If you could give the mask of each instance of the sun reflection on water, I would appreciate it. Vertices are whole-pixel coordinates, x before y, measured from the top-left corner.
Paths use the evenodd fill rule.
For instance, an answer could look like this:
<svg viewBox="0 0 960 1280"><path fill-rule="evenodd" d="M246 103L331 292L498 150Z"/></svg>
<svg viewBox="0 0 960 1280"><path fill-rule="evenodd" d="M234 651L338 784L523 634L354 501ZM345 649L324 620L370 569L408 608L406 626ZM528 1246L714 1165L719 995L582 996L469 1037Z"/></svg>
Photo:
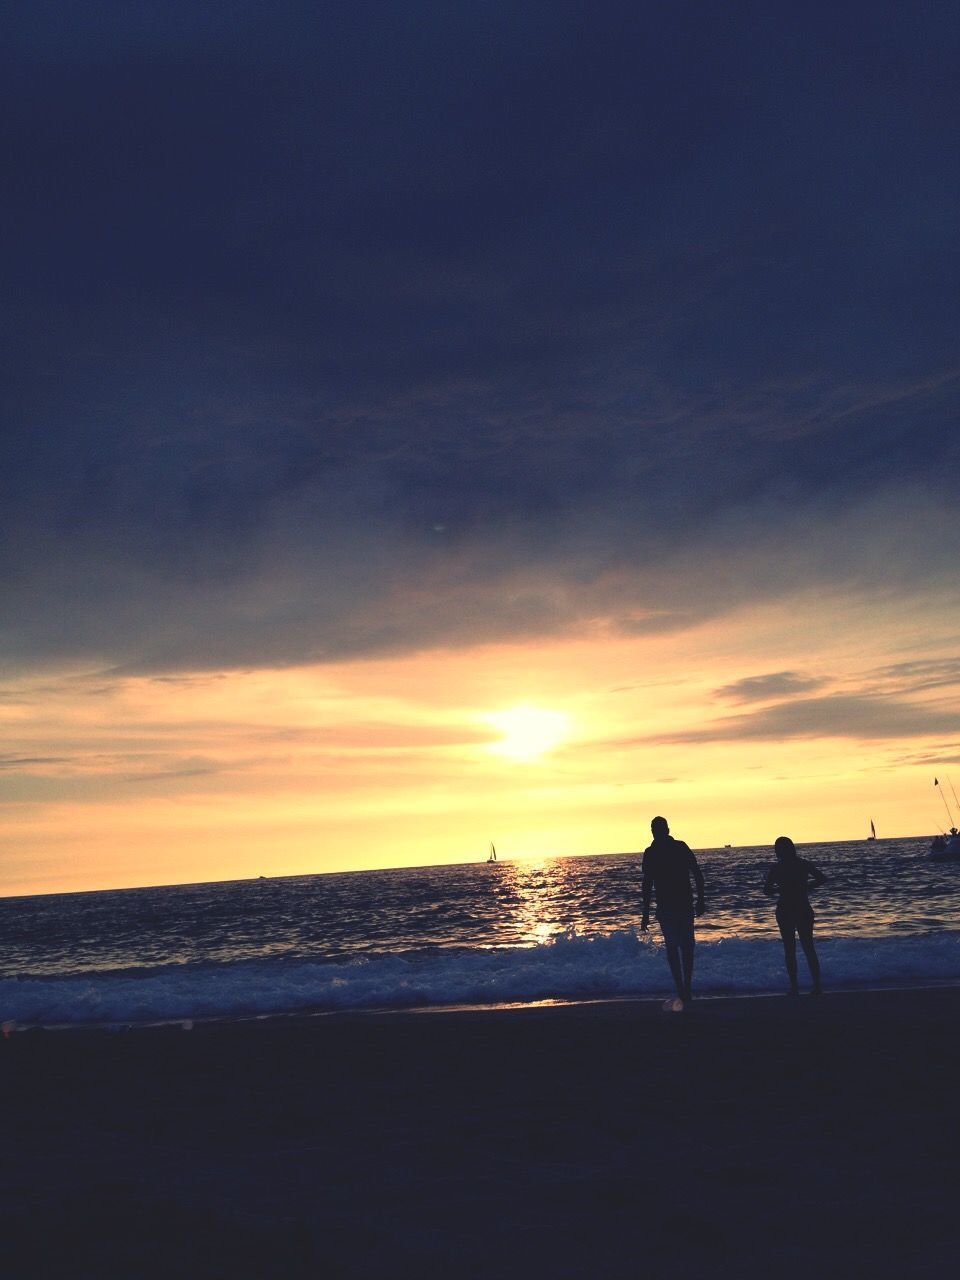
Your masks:
<svg viewBox="0 0 960 1280"><path fill-rule="evenodd" d="M511 945L539 945L570 931L584 929L587 923L576 910L564 864L560 860L545 857L501 864L500 871L506 893L503 900L509 914L508 930L511 936Z"/></svg>

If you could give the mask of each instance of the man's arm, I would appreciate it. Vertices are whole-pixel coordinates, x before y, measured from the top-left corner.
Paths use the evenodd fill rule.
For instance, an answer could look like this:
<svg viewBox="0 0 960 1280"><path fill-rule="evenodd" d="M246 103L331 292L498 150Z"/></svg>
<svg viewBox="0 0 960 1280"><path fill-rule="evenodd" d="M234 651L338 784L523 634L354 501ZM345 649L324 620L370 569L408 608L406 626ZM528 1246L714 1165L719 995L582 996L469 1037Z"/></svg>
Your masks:
<svg viewBox="0 0 960 1280"><path fill-rule="evenodd" d="M649 915L653 886L653 880L647 854L644 854L642 862L642 909L641 930L646 930L649 923Z"/></svg>
<svg viewBox="0 0 960 1280"><path fill-rule="evenodd" d="M688 849L690 860L690 868L693 874L695 880L697 892L696 906L695 908L697 917L701 915L705 912L705 884L703 875L693 851Z"/></svg>

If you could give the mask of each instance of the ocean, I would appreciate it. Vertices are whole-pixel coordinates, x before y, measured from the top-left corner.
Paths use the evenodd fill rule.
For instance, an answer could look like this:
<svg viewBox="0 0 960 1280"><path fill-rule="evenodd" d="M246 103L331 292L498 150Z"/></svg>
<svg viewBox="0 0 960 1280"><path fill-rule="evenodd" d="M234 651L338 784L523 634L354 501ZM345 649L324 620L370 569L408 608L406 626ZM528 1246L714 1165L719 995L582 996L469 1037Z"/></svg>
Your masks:
<svg viewBox="0 0 960 1280"><path fill-rule="evenodd" d="M170 1020L654 996L669 993L670 980L655 920L648 934L640 934L640 857L639 853L453 865L0 899L0 1021L28 1025L126 1024ZM930 863L925 838L797 846L827 874L827 884L814 895L817 943L827 989L960 981L960 863ZM772 903L762 892L770 847L696 851L707 882L708 911L699 922L695 986L700 995L755 994L785 989L785 976Z"/></svg>

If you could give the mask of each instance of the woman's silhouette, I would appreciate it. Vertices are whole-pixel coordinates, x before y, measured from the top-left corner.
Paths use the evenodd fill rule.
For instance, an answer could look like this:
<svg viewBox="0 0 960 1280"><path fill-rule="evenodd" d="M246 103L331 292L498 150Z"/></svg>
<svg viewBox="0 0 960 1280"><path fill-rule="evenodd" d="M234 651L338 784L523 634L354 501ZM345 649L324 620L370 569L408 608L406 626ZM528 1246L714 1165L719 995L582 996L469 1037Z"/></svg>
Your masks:
<svg viewBox="0 0 960 1280"><path fill-rule="evenodd" d="M810 970L813 994L821 994L821 979L819 962L813 944L814 913L808 898L808 891L824 884L826 878L815 865L799 857L792 839L783 835L776 840L774 850L778 861L769 868L764 890L769 895L779 894L776 916L783 942L786 967L790 982L791 995L799 994L797 969L796 940L798 935Z"/></svg>

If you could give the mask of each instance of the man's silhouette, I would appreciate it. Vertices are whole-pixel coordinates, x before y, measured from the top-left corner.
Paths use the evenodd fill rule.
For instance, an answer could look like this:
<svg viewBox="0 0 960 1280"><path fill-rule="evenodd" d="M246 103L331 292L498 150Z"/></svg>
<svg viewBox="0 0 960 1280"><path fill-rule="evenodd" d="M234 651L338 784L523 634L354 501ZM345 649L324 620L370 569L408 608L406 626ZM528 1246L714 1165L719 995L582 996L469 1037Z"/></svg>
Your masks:
<svg viewBox="0 0 960 1280"><path fill-rule="evenodd" d="M684 1002L692 999L692 978L694 962L694 916L700 916L705 911L704 878L695 857L687 844L671 837L666 819L658 816L651 820L652 842L643 855L642 866L642 893L643 907L641 930L648 928L651 896L656 897L656 914L663 935L668 961L679 998ZM691 874L696 884L697 895L695 904L691 885Z"/></svg>

